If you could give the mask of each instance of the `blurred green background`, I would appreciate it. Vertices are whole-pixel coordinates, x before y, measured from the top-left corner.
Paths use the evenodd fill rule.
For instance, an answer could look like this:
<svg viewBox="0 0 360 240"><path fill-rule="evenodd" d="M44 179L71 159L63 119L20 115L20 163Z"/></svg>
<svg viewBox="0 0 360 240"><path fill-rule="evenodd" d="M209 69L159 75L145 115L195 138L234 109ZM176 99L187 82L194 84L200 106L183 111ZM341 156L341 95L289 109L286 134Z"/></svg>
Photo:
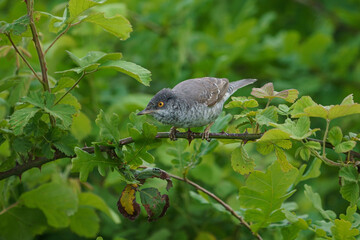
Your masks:
<svg viewBox="0 0 360 240"><path fill-rule="evenodd" d="M360 102L360 1L356 0L296 0L292 1L278 0L219 1L203 0L159 0L143 1L139 0L109 1L102 9L109 16L119 13L127 17L134 27L129 40L121 41L97 27L86 23L72 27L67 35L60 39L47 55L49 74L56 79L62 76L54 72L74 67L65 49L80 57L85 56L88 51L123 52L123 60L131 61L152 71L151 87L145 87L127 76L111 71L101 71L85 78L73 92L82 105L82 111L88 119L89 126L76 126L82 134L81 141L89 145L97 139L96 116L101 108L108 113L116 112L121 117L123 138L128 136L126 128L130 113L145 107L151 96L164 87L172 87L186 79L205 76L224 77L232 81L244 78L255 78L259 80L254 86L259 87L268 82L273 82L276 90L294 88L300 91L300 96L309 95L318 103L324 105L338 104L346 96L353 92L355 102ZM144 214L133 222L123 218L121 225L115 225L106 215L101 215L100 235L107 239L248 239L252 236L226 213L219 211L211 205L202 203L188 190L195 191L186 184L176 182L175 187L170 190L170 208L165 217L156 222L148 223ZM238 189L244 182L244 177L232 171L229 160L234 144L220 144L213 154L204 156L200 164L190 171L190 178L217 194L238 211ZM323 165L321 177L307 181L322 196L324 208L340 213L345 211L348 203L340 196L336 170ZM102 196L111 207L116 209L116 202L124 185L113 175L104 178L95 173L90 176L89 182L96 193ZM186 140L175 143L165 142L154 151L156 166L177 174L182 174L177 165L171 163L171 157L165 152L170 146L185 150L180 151L194 153L199 141L186 148ZM26 7L23 1L0 0L0 19L10 22L26 13ZM56 0L48 1L36 1L35 10L47 11L60 16L67 1ZM299 206L298 214L310 213L315 220L317 214L299 186L297 192L290 200L297 202ZM0 51L0 70L2 77L12 75L15 70L15 52L5 55ZM359 116L353 116L333 122L342 126L343 132L360 132ZM57 35L49 32L47 19L42 17L39 21L41 39L46 47ZM68 230L50 232L36 239L82 239ZM257 164L257 169L262 170L276 158L272 155L264 157L252 151ZM263 233L264 239L281 239L279 230L274 226ZM31 63L39 71L36 53L32 43L24 42L32 56ZM33 168L31 175L52 174L46 170L41 172ZM234 95L249 95L251 87L239 91ZM323 127L323 121L313 121L312 127ZM311 232L302 232L300 239L312 237ZM295 167L303 163L299 160L291 159ZM36 88L39 84L33 80L29 88ZM158 125L160 131L167 131L169 127ZM48 169L56 168L49 163ZM253 146L246 146L250 152ZM152 184L161 184L154 180Z"/></svg>

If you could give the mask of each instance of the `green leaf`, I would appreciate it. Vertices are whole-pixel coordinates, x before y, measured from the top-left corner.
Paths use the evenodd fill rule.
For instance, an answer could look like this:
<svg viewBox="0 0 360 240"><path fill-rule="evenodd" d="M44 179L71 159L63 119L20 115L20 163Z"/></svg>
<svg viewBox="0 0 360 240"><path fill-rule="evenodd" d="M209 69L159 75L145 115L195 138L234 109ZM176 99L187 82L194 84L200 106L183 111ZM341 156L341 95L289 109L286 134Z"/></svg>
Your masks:
<svg viewBox="0 0 360 240"><path fill-rule="evenodd" d="M268 125L271 123L276 123L278 120L277 109L275 106L271 106L267 108L260 111L256 116L256 121L261 125Z"/></svg>
<svg viewBox="0 0 360 240"><path fill-rule="evenodd" d="M280 148L276 147L275 149L275 153L277 158L277 160L279 163L282 171L284 172L288 172L292 169L294 168L288 161L286 157L285 152Z"/></svg>
<svg viewBox="0 0 360 240"><path fill-rule="evenodd" d="M105 18L104 13L99 12L101 13L96 13L91 15L87 17L84 21L89 22L96 24L100 26L105 30L119 38L121 40L125 40L129 38L130 36L130 32L132 32L132 28L130 22L124 17L120 15L116 15L112 17L106 17Z"/></svg>
<svg viewBox="0 0 360 240"><path fill-rule="evenodd" d="M12 143L12 146L15 152L25 154L30 151L31 147L32 149L33 144L29 139L22 137L16 137Z"/></svg>
<svg viewBox="0 0 360 240"><path fill-rule="evenodd" d="M340 192L342 196L345 200L349 201L351 205L355 205L359 199L359 187L358 182L352 182L344 181L343 187L342 185L340 191Z"/></svg>
<svg viewBox="0 0 360 240"><path fill-rule="evenodd" d="M356 142L351 140L347 141L346 141L339 144L335 146L335 152L339 153L343 153L351 151L356 145Z"/></svg>
<svg viewBox="0 0 360 240"><path fill-rule="evenodd" d="M334 226L331 227L331 231L333 235L333 239L336 240L355 240L355 236L358 236L359 234L359 230L357 229L352 228L352 224L348 221L341 219L342 220L336 219L334 222Z"/></svg>
<svg viewBox="0 0 360 240"><path fill-rule="evenodd" d="M0 215L0 239L13 240L30 240L34 239L35 235L42 234L47 228L46 219L44 215L40 210L36 209L32 209L24 207L14 207L1 214Z"/></svg>
<svg viewBox="0 0 360 240"><path fill-rule="evenodd" d="M14 131L14 134L17 135L21 135L23 132L24 128L35 115L40 109L36 108L24 108L19 110L18 110L10 117L10 121L9 122L11 127Z"/></svg>
<svg viewBox="0 0 360 240"><path fill-rule="evenodd" d="M117 114L113 113L110 118L110 119L106 117L104 111L100 109L100 112L97 117L95 122L100 129L100 137L102 141L106 141L115 144L119 141L120 137L120 131L119 133L120 123L119 117Z"/></svg>
<svg viewBox="0 0 360 240"><path fill-rule="evenodd" d="M245 149L241 144L240 146L233 151L231 157L231 163L233 170L243 175L248 174L253 171L255 166L256 166L253 158L249 157L249 156Z"/></svg>
<svg viewBox="0 0 360 240"><path fill-rule="evenodd" d="M65 154L67 156L73 156L74 154L74 149L77 145L78 142L77 141L71 134L67 134L65 135L53 142L54 146L59 150Z"/></svg>
<svg viewBox="0 0 360 240"><path fill-rule="evenodd" d="M346 210L346 215L342 214L340 214L340 219L347 220L345 221L353 222L354 218L354 214L355 214L357 210L357 206L355 205L351 205L353 206L348 206L348 208Z"/></svg>
<svg viewBox="0 0 360 240"><path fill-rule="evenodd" d="M86 181L90 172L92 172L94 167L98 167L99 174L100 173L103 177L105 174L105 170L108 168L113 168L119 165L119 162L109 158L104 157L98 146L95 146L95 154L90 154L77 147L75 148L76 158L72 158L72 172L79 172L80 174L80 181Z"/></svg>
<svg viewBox="0 0 360 240"><path fill-rule="evenodd" d="M353 95L354 94L351 94L349 95L343 99L343 100L340 105L345 105L354 104Z"/></svg>
<svg viewBox="0 0 360 240"><path fill-rule="evenodd" d="M294 182L296 178L298 170L293 168L287 172L283 172L279 163L276 160L268 169L266 173L258 171L252 172L246 181L245 186L240 188L240 193L239 198L241 207L246 209L245 217L247 221L253 222L252 229L256 232L261 228L268 226L271 223L275 221L280 221L286 217L281 212L281 204L294 193L294 190L289 192L289 188ZM255 214L246 215L246 213L250 213L254 211L258 212Z"/></svg>
<svg viewBox="0 0 360 240"><path fill-rule="evenodd" d="M290 136L289 134L279 129L270 129L269 131L265 132L263 136L258 140L257 141L257 151L264 155L268 154L274 150L274 146L277 146L282 148L289 149L292 147L292 144L290 140L289 141Z"/></svg>
<svg viewBox="0 0 360 240"><path fill-rule="evenodd" d="M0 27L0 33L9 34L11 33L15 35L20 35L26 31L28 26L30 23L30 19L28 15L25 15L16 20L12 23L11 24L3 22L0 22L1 26Z"/></svg>
<svg viewBox="0 0 360 240"><path fill-rule="evenodd" d="M304 111L308 116L313 117L319 117L324 119L331 120L342 117L355 114L359 114L360 112L360 104L354 103L355 104L339 105L323 106L319 105L311 106L304 109Z"/></svg>
<svg viewBox="0 0 360 240"><path fill-rule="evenodd" d="M76 109L73 106L65 104L56 104L58 105L51 106L47 106L44 110L52 116L56 118L54 119L60 120L60 126L64 128L65 129L69 128L72 123L72 115L76 113Z"/></svg>
<svg viewBox="0 0 360 240"><path fill-rule="evenodd" d="M310 120L307 116L302 116L295 122L290 119L286 119L284 124L282 124L270 123L270 125L275 127L289 134L291 139L301 140L306 138L313 134L316 130L317 131L321 129L316 129L310 130Z"/></svg>
<svg viewBox="0 0 360 240"><path fill-rule="evenodd" d="M359 181L359 174L356 167L349 165L350 166L345 166L340 169L339 173L339 177L340 177L346 180L346 181L357 182Z"/></svg>
<svg viewBox="0 0 360 240"><path fill-rule="evenodd" d="M56 93L60 91L66 89L64 88L69 88L73 86L74 85L76 81L73 78L69 77L64 77L60 78L56 85L52 90L51 92L54 93Z"/></svg>
<svg viewBox="0 0 360 240"><path fill-rule="evenodd" d="M66 51L75 64L76 64L80 67L84 67L88 66L92 64L98 63L111 60L118 60L122 58L122 54L120 53L107 53L99 51L91 51L86 54L86 56L79 58L69 51Z"/></svg>
<svg viewBox="0 0 360 240"><path fill-rule="evenodd" d="M259 104L258 103L255 99L243 97L231 97L232 101L225 105L225 108L229 108L229 109L233 108L238 107L246 109L247 108L251 108L258 107Z"/></svg>
<svg viewBox="0 0 360 240"><path fill-rule="evenodd" d="M109 207L101 197L91 192L83 192L79 194L79 205L84 206L88 206L93 207L101 211L107 215L108 217L112 219L114 223L118 224L120 223L120 219L118 215Z"/></svg>
<svg viewBox="0 0 360 240"><path fill-rule="evenodd" d="M301 114L304 114L304 109L308 107L316 105L316 103L310 98L312 97L307 96L303 96L293 104L293 105L289 108L293 110L291 110L291 114L293 118L301 116Z"/></svg>
<svg viewBox="0 0 360 240"><path fill-rule="evenodd" d="M335 146L341 143L341 142L343 138L343 136L341 128L337 126L336 126L332 128L331 129L328 134L328 138L327 140L334 146Z"/></svg>
<svg viewBox="0 0 360 240"><path fill-rule="evenodd" d="M72 125L71 126L71 132L78 141L80 141L87 137L91 132L92 128L92 126L90 120L84 113L80 112L74 116Z"/></svg>
<svg viewBox="0 0 360 240"><path fill-rule="evenodd" d="M68 5L70 16L67 21L68 23L72 23L73 22L85 11L92 7L100 4L106 1L107 0L101 0L96 1L88 0L70 0Z"/></svg>
<svg viewBox="0 0 360 240"><path fill-rule="evenodd" d="M92 238L96 236L100 228L100 223L99 225L100 220L96 213L93 209L80 206L78 210L75 214L70 217L70 229L75 233L80 236L89 238L93 237Z"/></svg>
<svg viewBox="0 0 360 240"><path fill-rule="evenodd" d="M280 92L274 91L273 83L270 82L270 83L265 84L263 87L259 88L253 88L251 94L252 95L259 98L266 98L272 100L270 99L277 98L281 98L287 101L292 103L293 102L297 99L299 91L295 89L292 89L284 90Z"/></svg>
<svg viewBox="0 0 360 240"><path fill-rule="evenodd" d="M318 193L314 193L311 187L311 186L305 184L304 186L305 190L304 192L306 197L310 200L315 208L316 209L317 209L324 218L331 221L336 218L336 214L332 211L331 210L327 210L325 211L322 207L321 199L319 194Z"/></svg>
<svg viewBox="0 0 360 240"><path fill-rule="evenodd" d="M314 149L316 150L320 150L321 148L321 144L318 142L312 141L308 141L310 142L306 142L304 145L308 148Z"/></svg>
<svg viewBox="0 0 360 240"><path fill-rule="evenodd" d="M109 61L104 63L100 65L99 69L105 68L113 69L120 72L127 74L146 86L149 86L149 84L151 80L151 72L148 70L134 63L120 60L116 61Z"/></svg>
<svg viewBox="0 0 360 240"><path fill-rule="evenodd" d="M157 188L145 188L140 190L140 196L141 202L144 207L145 208L148 215L148 221L154 221L164 216L169 206L169 198L167 194L161 195Z"/></svg>
<svg viewBox="0 0 360 240"><path fill-rule="evenodd" d="M27 207L32 208L39 208L45 215L47 219L48 224L56 228L66 227L69 225L70 221L69 217L77 211L78 203L78 199L72 188L64 184L56 183L46 183L35 189L27 192L21 195L20 199Z"/></svg>
<svg viewBox="0 0 360 240"><path fill-rule="evenodd" d="M304 181L313 178L317 178L321 173L320 169L322 162L322 160L318 158L315 158L312 162L308 169L302 177L301 177L300 181Z"/></svg>

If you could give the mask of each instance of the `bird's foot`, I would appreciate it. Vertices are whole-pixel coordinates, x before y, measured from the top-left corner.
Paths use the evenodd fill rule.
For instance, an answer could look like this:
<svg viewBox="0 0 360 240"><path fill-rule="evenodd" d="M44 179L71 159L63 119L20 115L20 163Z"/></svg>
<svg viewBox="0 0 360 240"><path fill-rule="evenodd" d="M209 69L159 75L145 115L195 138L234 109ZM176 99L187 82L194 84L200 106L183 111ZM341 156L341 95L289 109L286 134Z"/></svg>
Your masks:
<svg viewBox="0 0 360 240"><path fill-rule="evenodd" d="M193 133L190 129L189 127L187 133L188 134L187 139L189 143L189 145L190 145L192 141L194 138L194 137Z"/></svg>
<svg viewBox="0 0 360 240"><path fill-rule="evenodd" d="M170 140L172 141L176 141L177 140L176 136L176 132L178 132L176 129L176 127L171 127L169 135Z"/></svg>
<svg viewBox="0 0 360 240"><path fill-rule="evenodd" d="M211 123L207 126L202 134L202 140L206 140L206 141L210 142L210 136L209 138L210 134L210 130L211 126L215 123L213 122Z"/></svg>

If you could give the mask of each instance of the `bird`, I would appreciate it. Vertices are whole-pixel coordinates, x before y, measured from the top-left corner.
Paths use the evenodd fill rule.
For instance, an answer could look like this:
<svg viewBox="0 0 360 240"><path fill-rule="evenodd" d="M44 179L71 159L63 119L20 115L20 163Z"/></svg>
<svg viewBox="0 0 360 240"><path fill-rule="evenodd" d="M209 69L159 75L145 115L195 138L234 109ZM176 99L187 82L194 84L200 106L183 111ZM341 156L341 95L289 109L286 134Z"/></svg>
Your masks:
<svg viewBox="0 0 360 240"><path fill-rule="evenodd" d="M240 88L244 87L257 81L256 79L245 79L231 82L226 78L204 77L200 78L195 78L186 80L181 82L171 89L169 88L165 88L159 91L150 101L144 110L137 113L137 115L143 115L148 114L152 116L158 121L166 125L172 125L169 135L170 140L176 140L176 128L188 128L188 132L191 132L190 128L205 126L207 126L202 134L202 139L209 141L210 128L221 113L225 102L232 94Z"/></svg>

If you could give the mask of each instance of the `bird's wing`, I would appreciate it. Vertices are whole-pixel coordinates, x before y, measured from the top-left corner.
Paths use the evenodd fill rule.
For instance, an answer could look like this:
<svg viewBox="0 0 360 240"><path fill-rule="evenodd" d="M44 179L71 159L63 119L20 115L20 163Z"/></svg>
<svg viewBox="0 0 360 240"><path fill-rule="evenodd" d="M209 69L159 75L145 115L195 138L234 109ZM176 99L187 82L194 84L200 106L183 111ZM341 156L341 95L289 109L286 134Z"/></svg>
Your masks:
<svg viewBox="0 0 360 240"><path fill-rule="evenodd" d="M205 78L200 78L190 79L182 82L175 86L173 90L176 94L184 97L201 103L205 103L208 106L212 106L221 100L227 91L229 87L229 83L228 79L224 78L203 77Z"/></svg>

